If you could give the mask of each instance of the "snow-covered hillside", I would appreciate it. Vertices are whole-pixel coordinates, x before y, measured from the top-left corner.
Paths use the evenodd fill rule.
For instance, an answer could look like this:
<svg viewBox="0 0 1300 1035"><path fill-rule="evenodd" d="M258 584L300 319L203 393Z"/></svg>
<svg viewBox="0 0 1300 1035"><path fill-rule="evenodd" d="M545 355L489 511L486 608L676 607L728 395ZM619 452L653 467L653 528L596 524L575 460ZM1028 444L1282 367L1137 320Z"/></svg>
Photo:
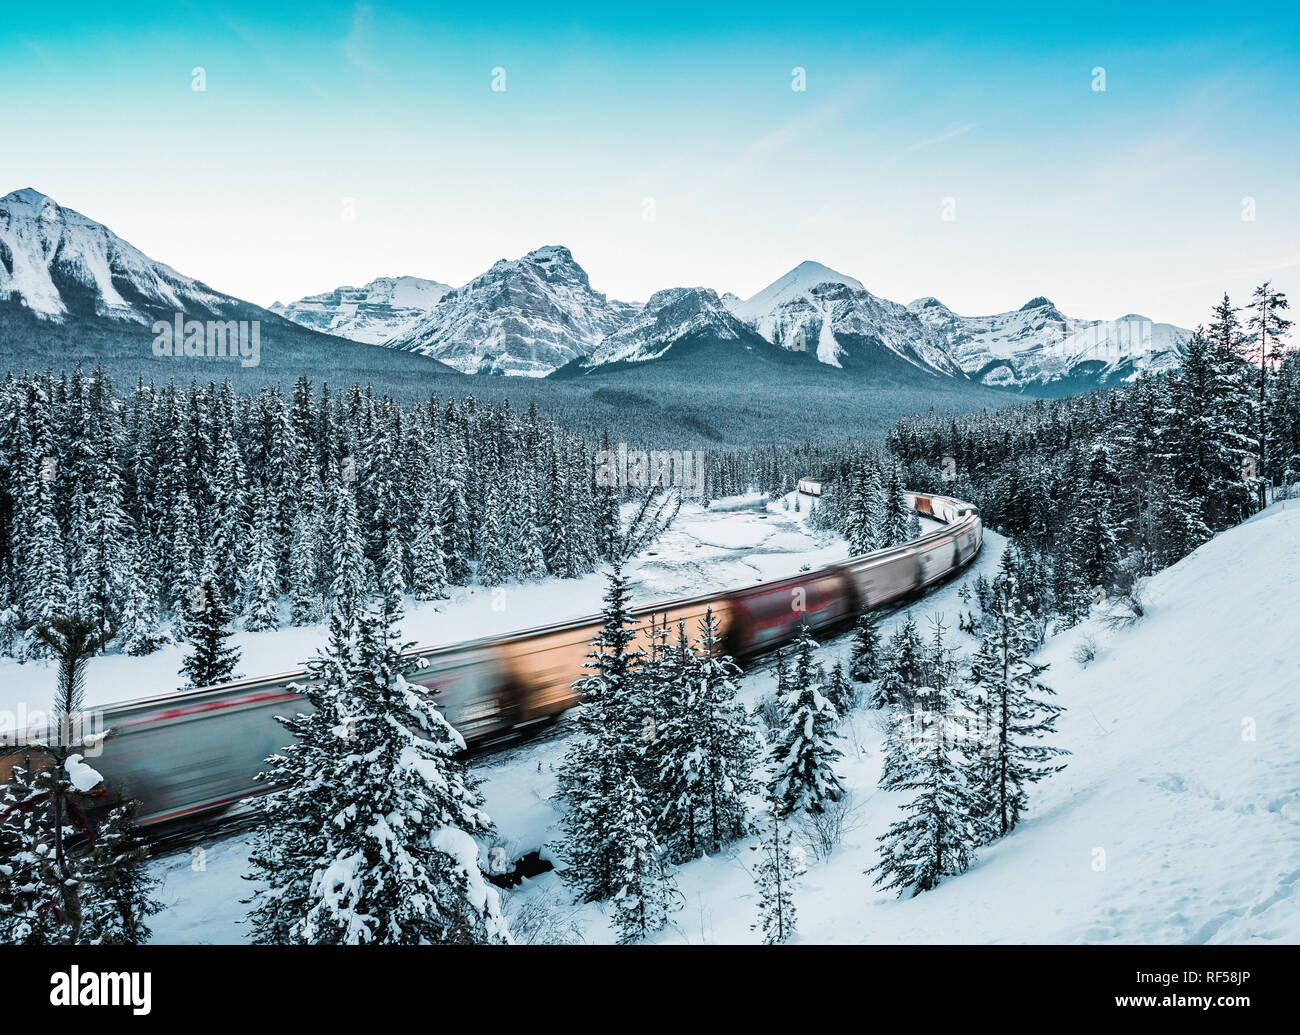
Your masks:
<svg viewBox="0 0 1300 1035"><path fill-rule="evenodd" d="M843 780L852 792L852 826L829 861L813 864L795 897L800 942L1127 942L1186 943L1300 940L1300 701L1294 692L1300 668L1300 612L1273 607L1266 631L1260 630L1260 602L1292 600L1300 587L1300 510L1276 511L1221 535L1149 583L1147 619L1125 632L1107 633L1095 620L1051 640L1038 659L1051 665L1044 677L1065 709L1055 743L1072 751L1065 770L1033 788L1028 816L1009 837L983 852L973 869L918 897L899 899L876 891L862 871L876 861L876 837L896 818L901 796L876 790L883 737L876 712L860 712L845 726ZM660 941L752 942L756 909L750 855L743 845L674 870L687 906ZM486 768L488 806L508 836L530 841L555 836L557 815L546 799L563 748L541 744L507 764ZM576 918L585 938L611 940L603 911L592 905L576 911L555 874L532 879L523 891ZM942 612L952 627L960 605L952 585L912 609L916 617ZM1098 658L1084 670L1071 656L1086 636L1099 643ZM990 534L978 570L994 571L1003 540ZM771 673L759 670L745 681L749 700L771 688ZM843 639L822 649L826 662L848 655ZM546 782L537 786L538 762Z"/></svg>
<svg viewBox="0 0 1300 1035"><path fill-rule="evenodd" d="M380 277L360 287L342 286L331 291L305 297L287 305L277 302L270 307L272 311L308 328L369 344L379 344L406 333L413 324L428 313L437 302L452 289L449 285L416 277Z"/></svg>
<svg viewBox="0 0 1300 1035"><path fill-rule="evenodd" d="M1043 386L1065 378L1082 377L1095 382L1125 381L1141 370L1157 373L1179 366L1190 331L1133 314L1109 321L1092 321L1064 316L1050 300L1038 296L1016 311L980 317L961 317L932 297L912 301L908 308L946 340L953 357L968 375L989 385L1016 387Z"/></svg>
<svg viewBox="0 0 1300 1035"><path fill-rule="evenodd" d="M615 301L592 289L587 275L566 247L546 246L515 260L501 260L469 283L445 295L424 318L388 343L393 347L432 356L463 372L543 376L576 358L590 355L603 337L621 327L640 307Z"/></svg>
<svg viewBox="0 0 1300 1035"><path fill-rule="evenodd" d="M44 320L63 321L70 315L98 316L138 323L152 323L161 311L218 314L239 302L148 257L101 224L27 187L0 197L0 301L17 302Z"/></svg>
<svg viewBox="0 0 1300 1035"><path fill-rule="evenodd" d="M983 851L973 869L918 897L899 899L877 892L862 871L876 861L875 839L896 816L898 796L876 790L883 734L877 713L862 710L845 722L841 777L851 793L852 818L841 845L829 860L812 864L795 895L799 942L1294 942L1300 939L1300 707L1294 688L1300 664L1300 612L1275 605L1261 630L1261 602L1294 600L1300 579L1300 511L1274 509L1221 535L1149 583L1147 618L1125 631L1107 632L1095 620L1055 638L1040 655L1064 711L1055 743L1072 751L1065 770L1033 788L1028 815L1011 836ZM157 941L239 941L248 938L236 900L247 852L245 838L207 846L203 872L196 872L190 852L156 861L168 909L154 921ZM558 813L549 800L567 740L561 736L511 749L476 763L503 843L511 852L538 846L557 836ZM659 941L753 942L756 907L747 844L673 870L686 904ZM507 899L510 913L527 904L551 911L553 928L574 939L602 942L614 939L601 905L576 906L555 872L530 879ZM737 522L717 524L710 535L727 543L774 543L750 512ZM961 605L953 583L912 608L914 617L943 613L951 628ZM751 704L772 687L771 669L759 667L747 675L742 694ZM1004 541L991 533L973 575L995 571ZM1092 637L1099 646L1096 660L1083 669L1072 657L1081 640ZM847 639L823 647L825 661L847 656ZM665 550L687 558L687 539ZM903 619L896 613L885 624L886 632Z"/></svg>

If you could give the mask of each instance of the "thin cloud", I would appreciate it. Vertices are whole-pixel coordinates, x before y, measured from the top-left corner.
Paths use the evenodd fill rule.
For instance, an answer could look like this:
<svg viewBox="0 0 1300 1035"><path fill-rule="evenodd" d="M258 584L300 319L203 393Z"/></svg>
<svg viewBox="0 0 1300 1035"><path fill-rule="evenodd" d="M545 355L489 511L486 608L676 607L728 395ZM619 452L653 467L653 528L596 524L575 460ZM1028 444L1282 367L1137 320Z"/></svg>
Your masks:
<svg viewBox="0 0 1300 1035"><path fill-rule="evenodd" d="M972 123L952 128L932 137L915 142L907 147L906 151L910 152L934 145L964 134L976 128L977 124Z"/></svg>

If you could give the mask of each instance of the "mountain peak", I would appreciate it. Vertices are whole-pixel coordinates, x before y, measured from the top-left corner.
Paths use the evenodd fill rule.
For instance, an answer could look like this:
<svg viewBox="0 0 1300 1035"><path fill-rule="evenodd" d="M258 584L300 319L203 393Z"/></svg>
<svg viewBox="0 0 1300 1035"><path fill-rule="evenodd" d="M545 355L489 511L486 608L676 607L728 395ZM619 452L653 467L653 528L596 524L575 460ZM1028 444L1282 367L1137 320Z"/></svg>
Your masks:
<svg viewBox="0 0 1300 1035"><path fill-rule="evenodd" d="M40 318L62 322L71 315L100 316L146 325L161 313L190 310L210 312L235 301L147 257L102 224L72 209L64 208L38 190L29 187L16 190L0 198L0 296L14 299Z"/></svg>
<svg viewBox="0 0 1300 1035"><path fill-rule="evenodd" d="M1053 302L1044 296L1037 296L1030 300L1022 306L1020 311L1026 311L1039 308L1049 308L1054 309L1055 307Z"/></svg>
<svg viewBox="0 0 1300 1035"><path fill-rule="evenodd" d="M750 322L780 305L806 295L813 289L824 284L840 285L855 291L865 291L864 286L858 281L815 261L805 260L768 286L734 308L735 314Z"/></svg>

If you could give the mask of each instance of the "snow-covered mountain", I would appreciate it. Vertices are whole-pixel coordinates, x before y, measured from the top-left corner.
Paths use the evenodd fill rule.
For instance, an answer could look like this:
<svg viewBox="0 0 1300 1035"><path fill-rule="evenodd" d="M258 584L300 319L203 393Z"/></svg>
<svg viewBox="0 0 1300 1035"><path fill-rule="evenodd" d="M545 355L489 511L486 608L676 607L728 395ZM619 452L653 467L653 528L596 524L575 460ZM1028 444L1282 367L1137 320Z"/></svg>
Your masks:
<svg viewBox="0 0 1300 1035"><path fill-rule="evenodd" d="M319 294L307 296L287 305L277 302L270 307L272 311L306 327L367 344L379 344L403 335L452 289L450 285L416 277L380 277L360 287L344 286Z"/></svg>
<svg viewBox="0 0 1300 1035"><path fill-rule="evenodd" d="M20 305L42 320L62 322L73 316L104 317L137 324L151 324L159 315L182 311L195 315L221 315L242 303L147 256L102 225L29 187L0 197L0 301Z"/></svg>
<svg viewBox="0 0 1300 1035"><path fill-rule="evenodd" d="M589 356L605 336L612 334L640 310L638 305L610 300L592 289L587 275L565 246L546 246L513 260L499 260L486 272L442 297L426 316L388 343L392 347L432 356L462 372L544 376L576 358Z"/></svg>
<svg viewBox="0 0 1300 1035"><path fill-rule="evenodd" d="M882 348L926 372L962 378L966 375L948 352L944 338L903 305L872 295L860 282L815 262L805 261L746 301L731 304L732 311L770 342L793 351L814 353L820 362L835 367L872 367Z"/></svg>
<svg viewBox="0 0 1300 1035"><path fill-rule="evenodd" d="M1134 314L1105 322L1065 317L1047 298L1036 297L1016 311L981 317L961 317L933 298L917 299L907 308L945 339L952 356L969 376L992 386L1045 388L1055 383L1109 383L1125 380L1141 371L1160 372L1179 366L1191 331Z"/></svg>
<svg viewBox="0 0 1300 1035"><path fill-rule="evenodd" d="M712 289L698 288L670 288L656 292L639 312L617 330L602 339L587 361L592 366L618 362L642 362L663 357L671 349L692 344L736 342L744 346L752 345L756 335L749 327L733 314Z"/></svg>

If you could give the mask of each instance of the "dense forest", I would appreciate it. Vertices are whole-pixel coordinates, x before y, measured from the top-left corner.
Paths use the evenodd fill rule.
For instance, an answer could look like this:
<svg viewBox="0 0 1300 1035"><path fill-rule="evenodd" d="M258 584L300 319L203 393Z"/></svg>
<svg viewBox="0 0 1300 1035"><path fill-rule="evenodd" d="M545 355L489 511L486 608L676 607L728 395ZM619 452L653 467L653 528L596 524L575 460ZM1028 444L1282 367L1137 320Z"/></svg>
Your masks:
<svg viewBox="0 0 1300 1035"><path fill-rule="evenodd" d="M592 446L535 416L469 400L406 406L356 386L336 394L301 379L287 397L274 386L243 396L228 385L139 384L122 394L101 370L6 379L0 387L0 652L21 657L43 652L31 630L55 615L73 610L89 617L127 653L148 653L167 635L186 637L188 615L201 604L241 615L248 630L321 620L337 556L359 549L367 584L360 591L408 592L424 600L445 598L449 586L546 576L572 577L590 571L611 552L618 521L617 490L595 485Z"/></svg>

